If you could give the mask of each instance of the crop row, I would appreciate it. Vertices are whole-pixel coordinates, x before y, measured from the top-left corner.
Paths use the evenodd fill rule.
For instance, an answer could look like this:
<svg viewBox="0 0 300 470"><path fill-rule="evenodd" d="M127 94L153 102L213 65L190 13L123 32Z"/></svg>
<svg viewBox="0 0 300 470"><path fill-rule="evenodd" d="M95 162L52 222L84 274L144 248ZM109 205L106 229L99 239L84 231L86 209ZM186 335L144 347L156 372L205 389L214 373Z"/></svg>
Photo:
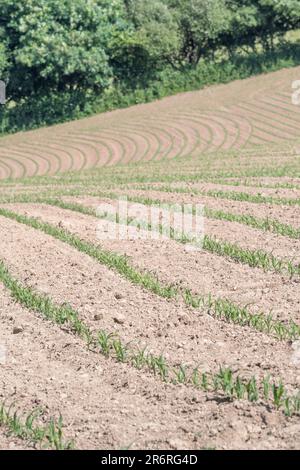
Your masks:
<svg viewBox="0 0 300 470"><path fill-rule="evenodd" d="M300 239L300 230L289 224L283 223L277 219L271 218L259 218L253 215L241 214L236 214L219 210L212 209L206 206L204 208L204 216L209 219L220 220L239 223L259 230L273 233L293 239ZM43 194L37 197L29 194L23 194L16 196L2 196L0 200L3 203L32 203L37 202L50 204L95 216L96 212L92 209L85 208L78 204L66 203L57 198L65 195L72 196L78 196L81 191L75 190L66 192L58 191L53 192L49 195ZM167 203L167 201L138 196L126 196L129 202L139 203L148 206L159 206L163 203ZM115 193L99 191L90 193L91 196L102 197L108 199L117 200L122 196ZM284 271L284 266L274 258L274 263L270 258L267 263L273 270ZM288 264L286 271L291 274L297 273L298 269L293 267L292 263ZM280 265L280 269L272 268L273 264ZM256 265L264 267L265 260L261 263ZM146 228L150 230L152 228L147 225Z"/></svg>
<svg viewBox="0 0 300 470"><path fill-rule="evenodd" d="M192 238L171 228L170 233L170 238L185 244L197 244L201 243L201 249L211 253L230 258L232 260L253 267L258 267L268 271L272 271L292 276L300 274L300 267L294 264L290 261L282 260L262 250L256 250L244 249L237 245L223 240L218 240L207 235L200 240ZM162 234L165 228L161 225L155 226L143 220L120 220L119 216L107 213L100 214L95 210L76 203L69 203L59 200L54 200L48 199L43 201L50 205L90 215L117 223L142 228L148 231L156 231ZM227 214L221 211L215 211L205 210L205 214L210 214L211 218L219 218L219 220L231 220L231 214ZM277 226L276 221L266 221L265 227L276 227L280 230L283 229L282 225ZM253 222L253 218L246 218L245 221ZM238 215L235 221L240 220Z"/></svg>
<svg viewBox="0 0 300 470"><path fill-rule="evenodd" d="M224 185L229 186L240 187L240 186L253 188L268 189L285 189L300 190L300 184L297 183L285 182L280 181L271 183L267 183L263 181L259 181L244 179L240 179L218 178L208 180L212 183ZM207 179L198 181L196 182L206 182Z"/></svg>
<svg viewBox="0 0 300 470"><path fill-rule="evenodd" d="M19 168L20 177L25 172L26 167L32 167L32 176L22 177L17 181L25 185L53 185L54 181L53 177L46 176L51 164L55 173L55 185L77 184L81 181L85 181L86 186L95 183L104 185L108 182L116 185L130 183L152 183L156 182L171 183L175 181L188 182L194 182L228 178L242 178L262 176L279 177L284 176L297 177L299 173L299 159L295 153L297 141L274 146L268 142L268 146L257 146L253 148L210 153L200 153L195 156L188 156L157 161L149 161L145 166L145 161L132 163L131 165L118 165L96 168L103 160L112 159L112 154L106 146L104 140L96 136L91 138L83 133L81 135L82 143L86 145L93 156L88 170L79 173L74 171L79 169L83 166L79 137L75 133L65 137L66 143L57 149L57 142L47 142L48 146L46 151L44 143L22 143L14 150L15 156L11 155L11 162ZM7 160L5 156L0 157L0 161L6 179L0 182L1 186L6 186L14 183L12 171L7 168ZM44 176L37 176L36 161L40 161L39 167L45 166ZM99 140L98 145L104 145L102 150L95 146L94 139ZM62 161L69 172L63 174ZM27 161L26 165L19 160ZM70 173L73 167L74 172Z"/></svg>
<svg viewBox="0 0 300 470"><path fill-rule="evenodd" d="M86 324L79 318L79 314L70 306L59 306L54 304L51 299L22 284L12 277L2 261L0 261L0 279L9 290L15 300L27 308L42 314L49 320L57 324L69 327L71 332L83 339L88 349L99 353L118 362L129 364L140 370L145 369L165 382L180 385L192 386L206 392L221 393L229 399L246 399L252 402L270 401L276 409L282 408L287 416L300 413L300 394L289 395L282 381L271 380L269 376L265 377L259 385L257 378L245 379L239 376L235 376L231 369L221 366L218 372L201 372L197 367L189 368L183 364L177 365L171 364L161 355L157 356L147 352L147 348L133 348L128 344L123 343L115 333L110 333L102 330L97 333L92 332ZM28 418L27 425L22 425L15 414L11 421L11 415L3 408L3 423L15 429L19 428L21 433L29 433L30 437L35 437L35 431L32 426L34 415L32 415L32 419ZM60 419L58 424L50 423L43 436L56 446L62 446L61 435L62 423Z"/></svg>
<svg viewBox="0 0 300 470"><path fill-rule="evenodd" d="M287 324L274 319L268 314L263 313L255 314L249 311L247 307L240 306L227 299L216 299L211 295L206 296L198 294L193 294L188 288L181 288L168 284L163 284L152 274L148 272L142 272L130 264L127 257L111 251L105 250L100 247L81 239L75 235L61 228L39 220L34 218L18 214L6 209L0 208L0 215L16 221L41 231L73 247L79 251L88 255L100 263L117 272L132 283L141 287L163 298L170 299L182 299L186 305L190 306L196 309L204 309L207 313L216 318L239 325L243 326L247 325L257 330L274 336L280 340L288 340L300 338L300 326L291 321Z"/></svg>
<svg viewBox="0 0 300 470"><path fill-rule="evenodd" d="M260 218L252 215L242 214L236 214L219 210L212 209L206 206L204 209L204 215L210 219L221 220L240 223L263 231L267 231L293 239L300 239L300 230L275 218ZM83 194L87 194L91 196L107 198L115 200L123 196L106 190L99 190L87 189L85 184L82 189L73 189L57 190L41 193L39 197L28 194L22 194L14 196L8 195L1 195L0 202L32 202L52 199L56 197L69 196L79 196ZM162 203L167 203L167 200L155 199L147 197L126 195L128 201L139 203L146 205L159 205ZM171 187L167 192L182 192ZM187 190L186 194L191 194ZM147 188L142 189L146 191Z"/></svg>
<svg viewBox="0 0 300 470"><path fill-rule="evenodd" d="M169 193L174 193L194 195L207 196L217 198L237 201L242 202L249 202L259 204L268 204L286 206L300 206L300 198L285 198L281 197L265 196L261 194L251 194L243 192L230 191L214 190L201 190L192 188L188 188L167 186L160 186L158 187L154 186L149 185L145 186L140 186L136 188L143 191L154 190Z"/></svg>
<svg viewBox="0 0 300 470"><path fill-rule="evenodd" d="M204 216L210 219L221 220L232 222L236 222L263 231L267 231L293 239L300 239L300 229L298 229L289 224L283 223L280 220L272 218L260 218L252 215L242 214L237 214L209 208L210 207L204 206ZM149 197L126 195L128 201L153 206L157 205L158 206L163 203L167 203L167 200L149 198ZM104 197L115 200L116 200L123 196L110 192L98 191L96 192L89 192L89 195L93 196ZM67 193L57 191L54 195L61 196L66 195L73 196L80 195L79 191L74 190ZM23 195L18 198L14 198L15 201L30 200L29 198ZM6 202L11 199L6 198Z"/></svg>

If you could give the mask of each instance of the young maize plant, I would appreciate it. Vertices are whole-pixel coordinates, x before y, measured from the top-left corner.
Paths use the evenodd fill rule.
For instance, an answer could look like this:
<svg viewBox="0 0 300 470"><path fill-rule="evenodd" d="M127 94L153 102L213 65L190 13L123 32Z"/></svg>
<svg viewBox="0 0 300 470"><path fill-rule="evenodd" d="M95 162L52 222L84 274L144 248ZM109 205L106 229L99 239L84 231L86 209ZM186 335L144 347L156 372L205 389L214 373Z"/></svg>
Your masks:
<svg viewBox="0 0 300 470"><path fill-rule="evenodd" d="M79 317L78 313L69 306L57 306L48 298L36 292L31 288L23 286L14 280L2 263L0 263L0 278L11 292L16 301L25 306L44 315L49 320L60 325L69 326L70 330L84 340L88 348L91 346L105 357L132 365L140 370L145 368L165 381L170 383L187 385L202 389L207 393L211 391L220 392L233 399L243 397L246 389L247 399L251 401L258 401L260 396L259 390L255 376L246 381L240 377L234 379L231 369L221 367L218 373L199 372L196 367L191 370L182 364L177 367L170 365L163 355L157 356L153 354L148 354L146 348L140 349L130 348L129 344L125 345L115 333L109 333L103 330L99 331L95 336ZM300 407L300 395L289 397L286 392L281 382L279 386L273 385L273 402L276 408L280 408L284 405L289 414L299 413ZM263 384L263 393L266 398L266 380ZM3 407L2 414L2 422L5 415Z"/></svg>
<svg viewBox="0 0 300 470"><path fill-rule="evenodd" d="M291 416L300 412L300 393L293 396L288 395L282 381L277 386L275 382L272 383L270 376L264 377L260 385L255 377L246 380L239 376L234 376L233 372L230 368L220 367L219 372L215 373L202 372L197 368L192 369L182 364L176 367L170 365L162 355L156 356L151 353L147 353L146 348L137 350L128 348L125 346L119 346L117 352L114 347L115 339L115 334L101 333L105 340L105 349L100 344L100 352L108 357L119 361L119 349L126 348L127 353L125 361L140 370L145 368L165 382L179 385L192 386L207 393L214 392L218 393L221 392L230 399L246 399L251 402L270 401L270 392L272 391L271 402L276 409L282 409L287 416ZM118 338L118 345L122 341Z"/></svg>
<svg viewBox="0 0 300 470"><path fill-rule="evenodd" d="M18 412L15 409L15 404L13 403L8 406L3 401L0 405L0 426L2 426L6 429L8 433L15 437L28 442L30 444L37 445L41 448L45 448L59 450L66 450L74 448L74 443L70 441L65 441L63 435L63 421L61 415L59 416L58 420L51 418L49 422L45 424L37 424L36 421L42 417L42 412L38 409L33 411L25 417L20 416Z"/></svg>
<svg viewBox="0 0 300 470"><path fill-rule="evenodd" d="M195 367L191 373L183 364L175 368L167 362L162 356L157 357L144 351L132 351L128 345L124 345L115 333L108 333L103 330L95 336L79 317L77 312L67 305L57 306L48 298L37 293L31 288L23 286L12 277L1 261L0 263L0 279L10 291L13 298L26 307L43 314L47 319L59 324L68 326L73 333L81 337L88 346L96 349L107 358L113 358L117 361L135 365L141 370L144 366L151 372L170 383L190 385L197 383ZM14 219L41 229L50 234L80 249L101 262L115 268L129 279L164 297L172 298L178 295L181 291L171 286L162 286L151 274L138 272L128 264L127 258L114 253L106 252L92 245L82 241L73 235L60 229L33 219L7 212ZM277 333L280 339L299 333L299 327L292 325L292 329L288 326L270 319L265 319L262 314L254 316L249 313L247 309L239 307L226 300L215 300L210 297L194 296L189 290L185 290L183 296L187 305L191 305L196 308L204 307L218 318L224 317L236 323L254 325L259 328ZM221 368L217 374L202 373L201 386L206 392L215 391L220 391L230 398L238 398L246 394L248 400L252 402L258 401L260 397L260 391L255 376L246 381L239 377L234 379L232 372L226 368ZM277 408L285 407L285 411L289 414L299 413L300 405L299 395L288 396L282 384L278 386L272 384L273 404ZM263 394L267 390L264 383Z"/></svg>

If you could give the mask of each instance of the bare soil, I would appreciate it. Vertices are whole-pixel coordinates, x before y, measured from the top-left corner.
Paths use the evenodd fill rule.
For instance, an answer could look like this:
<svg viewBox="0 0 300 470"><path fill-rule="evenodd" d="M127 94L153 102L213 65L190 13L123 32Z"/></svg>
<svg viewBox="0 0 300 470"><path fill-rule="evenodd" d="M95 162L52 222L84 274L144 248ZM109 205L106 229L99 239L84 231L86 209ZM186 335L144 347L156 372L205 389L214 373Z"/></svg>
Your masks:
<svg viewBox="0 0 300 470"><path fill-rule="evenodd" d="M230 300L254 313L270 314L286 324L292 321L300 325L300 277L265 271L204 250L190 251L182 243L166 238L155 240L141 238L145 231L131 227L127 239L98 237L117 227L113 223L43 203L4 203L15 196L59 198L95 209L104 202L112 211L117 203L103 196L109 193L155 199L163 202L201 204L210 209L274 220L300 229L300 205L243 202L193 193L193 190L235 192L292 199L300 198L300 107L291 105L291 82L299 77L299 67L157 101L81 120L0 139L0 193L1 207L53 224L100 248L126 256L135 269L152 274L164 285L173 285L180 290L188 288L194 293ZM0 282L0 404L12 405L22 420L37 408L44 412L37 422L42 425L62 415L64 439L79 449L299 449L300 435L299 414L289 418L271 402L260 398L255 402L228 398L223 392L206 392L188 385L168 383L145 368L138 371L131 362L121 363L112 357L108 359L87 345L65 324L60 326L49 321L38 312L25 308ZM163 355L172 369L184 364L189 372L198 366L200 371L216 373L223 367L231 368L235 377L255 378L259 384L269 374L278 385L282 379L288 394L294 395L300 391L300 342L287 339L280 341L270 334L215 318L204 306L198 309L186 306L181 296L168 300L146 290L115 271L67 244L28 226L0 215L0 259L15 279L58 305L70 305L95 335L104 329L132 348L144 348L156 356ZM244 224L205 218L204 233L218 240L235 244L245 250L261 250L280 259L300 265L300 240L250 227ZM32 449L40 446L17 437L0 423L0 449ZM170 187L170 192L162 191L161 185ZM269 187L278 184L292 187ZM181 187L187 192L174 192ZM184 182L190 176L192 183Z"/></svg>
<svg viewBox="0 0 300 470"><path fill-rule="evenodd" d="M66 438L75 438L77 448L122 448L129 445L133 448L203 448L207 447L228 448L296 448L300 430L296 418L286 418L281 412L269 411L261 405L253 405L245 402L231 403L186 387L166 385L156 378L126 365L117 364L86 350L81 341L32 313L14 304L2 288L1 295L1 330L7 345L7 364L0 366L5 372L5 381L2 385L1 395L17 402L24 412L38 406L46 410L46 417L63 413ZM124 324L117 329L122 338L132 340L138 337L157 351L162 347L172 361L189 360L202 362L202 368L215 366L226 356L229 363L247 375L259 370L279 374L288 371L288 382L292 390L299 382L299 370L291 365L292 348L286 344L249 330L217 322L204 314L195 314L182 306L158 299L131 286L117 275L65 245L24 226L3 219L1 225L1 253L13 274L26 283L45 293L51 289L51 296L58 302L68 301L77 308L85 321L95 328L106 327L113 328L114 317L121 313L125 319ZM23 332L16 335L11 334L15 325L22 326ZM103 319L95 325L94 314L103 312ZM116 293L121 294L121 299L114 298Z"/></svg>

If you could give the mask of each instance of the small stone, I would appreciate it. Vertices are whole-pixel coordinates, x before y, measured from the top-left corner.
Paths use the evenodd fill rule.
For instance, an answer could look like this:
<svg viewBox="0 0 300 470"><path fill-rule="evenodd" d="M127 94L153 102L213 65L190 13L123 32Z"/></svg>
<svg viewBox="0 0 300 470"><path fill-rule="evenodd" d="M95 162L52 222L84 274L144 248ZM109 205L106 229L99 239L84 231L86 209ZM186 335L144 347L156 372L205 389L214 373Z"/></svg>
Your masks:
<svg viewBox="0 0 300 470"><path fill-rule="evenodd" d="M121 314L116 314L118 315L114 315L113 319L115 323L120 324L124 324L125 322L125 316Z"/></svg>
<svg viewBox="0 0 300 470"><path fill-rule="evenodd" d="M97 321L104 319L103 318L103 314L101 313L97 314L94 315L94 320Z"/></svg>
<svg viewBox="0 0 300 470"><path fill-rule="evenodd" d="M119 300L123 299L123 295L119 293L115 293L115 297L118 301Z"/></svg>
<svg viewBox="0 0 300 470"><path fill-rule="evenodd" d="M21 327L14 327L13 330L13 334L18 334L23 332L23 328Z"/></svg>
<svg viewBox="0 0 300 470"><path fill-rule="evenodd" d="M183 449L187 448L187 443L179 439L175 438L174 438L167 441L171 448L177 450Z"/></svg>

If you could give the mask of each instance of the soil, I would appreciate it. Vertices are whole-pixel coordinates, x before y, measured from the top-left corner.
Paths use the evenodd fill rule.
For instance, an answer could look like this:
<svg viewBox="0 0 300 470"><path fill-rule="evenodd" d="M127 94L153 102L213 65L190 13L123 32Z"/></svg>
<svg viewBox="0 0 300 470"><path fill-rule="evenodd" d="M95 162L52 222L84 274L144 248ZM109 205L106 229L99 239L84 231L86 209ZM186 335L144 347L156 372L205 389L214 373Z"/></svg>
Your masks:
<svg viewBox="0 0 300 470"><path fill-rule="evenodd" d="M300 325L300 277L265 271L204 250L191 251L183 244L165 237L161 239L142 239L146 232L132 227L126 239L102 237L117 226L112 223L47 204L19 203L4 204L14 196L40 196L57 197L95 209L105 202L112 211L116 203L102 196L111 192L122 195L145 197L172 203L201 204L210 209L236 214L275 219L296 229L300 229L300 206L242 202L192 193L196 190L235 192L299 200L300 108L291 104L291 82L299 77L299 67L177 96L60 125L0 138L0 192L1 206L62 228L99 247L128 257L128 263L139 271L152 273L161 283L231 301L255 313L269 314L286 324L292 321ZM64 440L79 449L299 449L300 435L299 414L289 418L271 402L230 399L222 392L206 392L188 385L164 382L159 375L104 356L89 347L65 325L55 324L13 299L12 292L0 282L0 404L11 405L22 421L36 408L43 411L37 422L42 425L62 415ZM131 282L119 273L67 244L28 226L0 215L0 259L15 279L58 305L70 305L95 335L104 329L132 348L144 348L155 356L164 355L172 370L183 364L189 372L198 367L200 371L216 373L223 367L230 367L235 375L248 379L254 376L259 384L269 374L278 385L282 379L288 394L300 392L300 341L280 340L270 334L215 318L205 307L187 307L180 296L167 300ZM222 241L233 243L246 250L261 250L296 265L300 264L300 240L253 228L244 224L204 218L204 234ZM0 423L0 449L32 449L41 446L16 436ZM286 183L292 187L269 187ZM169 192L162 191L162 186L171 187ZM191 177L192 183L185 183L185 177ZM173 192L179 187L188 192Z"/></svg>

